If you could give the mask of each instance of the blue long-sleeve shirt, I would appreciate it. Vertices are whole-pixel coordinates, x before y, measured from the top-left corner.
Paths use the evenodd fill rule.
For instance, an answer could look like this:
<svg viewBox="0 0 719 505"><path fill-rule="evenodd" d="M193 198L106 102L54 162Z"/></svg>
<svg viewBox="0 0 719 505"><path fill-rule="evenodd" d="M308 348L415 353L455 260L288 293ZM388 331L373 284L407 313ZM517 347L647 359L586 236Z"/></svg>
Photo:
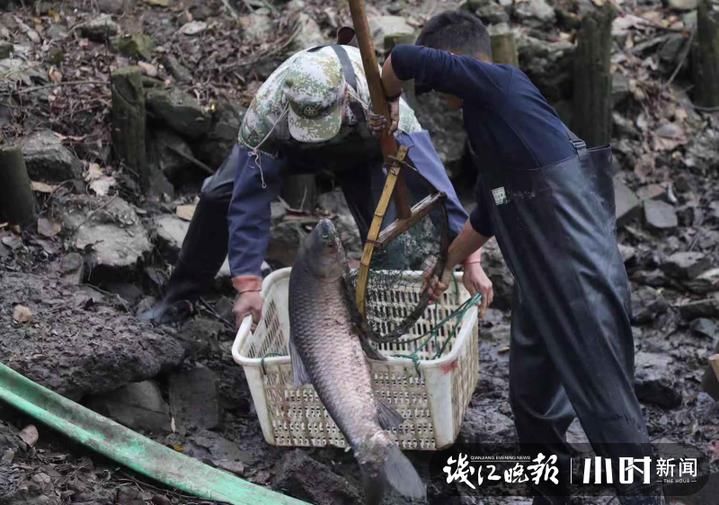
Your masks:
<svg viewBox="0 0 719 505"><path fill-rule="evenodd" d="M543 167L568 158L575 153L566 128L555 111L525 74L514 66L483 62L472 57L454 55L448 52L414 45L399 45L394 47L391 56L393 69L400 80L413 79L424 86L439 92L453 95L463 100L463 118L468 137L480 165L501 170L522 170ZM476 192L477 206L470 216L470 222L476 231L487 237L493 236L488 205L479 182Z"/></svg>

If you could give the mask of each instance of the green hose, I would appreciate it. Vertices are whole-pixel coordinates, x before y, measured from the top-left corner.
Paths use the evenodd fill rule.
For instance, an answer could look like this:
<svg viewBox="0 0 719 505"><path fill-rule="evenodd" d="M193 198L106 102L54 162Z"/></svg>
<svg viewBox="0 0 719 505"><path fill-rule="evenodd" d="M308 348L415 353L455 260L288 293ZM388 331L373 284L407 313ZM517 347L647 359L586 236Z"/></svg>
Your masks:
<svg viewBox="0 0 719 505"><path fill-rule="evenodd" d="M235 505L310 505L305 502L281 494L241 479L229 473L209 466L157 443L58 394L37 384L4 365L0 362L0 398L19 410L91 449L145 476L204 499L229 503Z"/></svg>

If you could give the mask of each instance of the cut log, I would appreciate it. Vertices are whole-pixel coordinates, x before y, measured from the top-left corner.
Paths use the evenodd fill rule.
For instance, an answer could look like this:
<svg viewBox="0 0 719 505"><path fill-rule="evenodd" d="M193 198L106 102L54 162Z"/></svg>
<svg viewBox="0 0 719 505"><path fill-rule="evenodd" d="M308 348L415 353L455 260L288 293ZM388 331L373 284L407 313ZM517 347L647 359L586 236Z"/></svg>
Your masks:
<svg viewBox="0 0 719 505"><path fill-rule="evenodd" d="M302 210L309 212L313 211L317 203L317 198L318 194L314 175L310 174L301 174L287 177L283 182L281 194L282 197L292 209Z"/></svg>
<svg viewBox="0 0 719 505"><path fill-rule="evenodd" d="M616 14L615 8L608 2L601 7L586 15L582 21L581 27L577 35L578 43L574 61L574 94L573 98L574 112L574 132L590 146L606 144L610 141L612 122L612 106L611 99L612 77L610 67L611 46L612 42L611 31L612 22Z"/></svg>
<svg viewBox="0 0 719 505"><path fill-rule="evenodd" d="M384 43L385 57L390 54L391 50L397 45L402 44L413 44L415 39L414 34L401 33L396 34L389 34L385 36ZM403 81L402 85L404 93L404 97L410 108L415 109L416 103L416 98L414 80Z"/></svg>
<svg viewBox="0 0 719 505"><path fill-rule="evenodd" d="M694 102L701 107L719 107L719 11L715 10L717 6L710 0L700 0L698 5L696 34L693 46L692 66L694 87Z"/></svg>
<svg viewBox="0 0 719 505"><path fill-rule="evenodd" d="M112 103L112 141L115 158L125 164L136 176L143 190L149 189L151 179L147 166L145 136L146 128L145 98L142 81L141 69L137 67L123 67L112 72L111 79Z"/></svg>
<svg viewBox="0 0 719 505"><path fill-rule="evenodd" d="M35 201L26 167L21 149L16 146L0 146L0 212L8 222L24 227L32 226L37 220Z"/></svg>
<svg viewBox="0 0 719 505"><path fill-rule="evenodd" d="M503 64L509 64L519 67L518 54L514 34L510 29L505 31L498 32L491 34L492 59L494 63Z"/></svg>

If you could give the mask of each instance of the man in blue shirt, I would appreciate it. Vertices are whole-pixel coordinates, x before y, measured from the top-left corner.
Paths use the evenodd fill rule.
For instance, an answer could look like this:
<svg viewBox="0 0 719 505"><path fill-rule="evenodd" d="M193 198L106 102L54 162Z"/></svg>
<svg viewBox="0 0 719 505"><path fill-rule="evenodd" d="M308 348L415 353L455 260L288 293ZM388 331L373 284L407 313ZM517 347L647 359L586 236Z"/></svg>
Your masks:
<svg viewBox="0 0 719 505"><path fill-rule="evenodd" d="M641 409L633 389L633 339L631 331L629 285L616 242L610 147L587 149L583 142L571 133L527 76L516 67L492 63L490 37L480 20L468 12L441 13L426 24L415 45L397 45L383 66L382 80L386 94L392 99L401 91L401 81L414 79L420 92L429 88L445 95L449 106L463 109L464 121L478 174L476 193L477 205L459 236L451 243L447 269L442 278L426 279L434 297L446 289L452 268L494 236L515 279L510 355L510 399L520 442L527 451L558 455L563 471L561 486L537 487L534 505L568 502L568 460L572 452L566 442L566 431L576 414L596 452L606 457L644 457L652 453ZM662 499L656 487L617 486L617 492L623 504L659 504Z"/></svg>

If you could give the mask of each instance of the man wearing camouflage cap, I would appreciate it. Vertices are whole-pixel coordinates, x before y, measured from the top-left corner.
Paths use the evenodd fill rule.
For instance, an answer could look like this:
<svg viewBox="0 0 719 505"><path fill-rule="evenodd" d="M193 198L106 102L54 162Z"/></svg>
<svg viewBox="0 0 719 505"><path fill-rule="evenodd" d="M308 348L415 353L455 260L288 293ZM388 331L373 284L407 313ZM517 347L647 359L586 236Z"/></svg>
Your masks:
<svg viewBox="0 0 719 505"><path fill-rule="evenodd" d="M160 303L140 317L161 322L177 320L213 279L228 251L233 285L239 294L234 309L237 325L248 314L258 323L262 308L261 288L263 259L270 239L270 203L279 195L283 178L288 174L313 173L323 170L334 171L364 242L384 180L382 153L376 136L385 126L383 118L371 114L369 91L359 50L349 45L332 45L297 52L278 67L259 89L243 120L238 137L238 143L217 173L205 181L199 203L164 298ZM467 218L426 131L422 129L410 107L399 96L390 102L398 118L396 137L399 143L410 147L409 158L420 174L439 190L446 193L450 236L458 234ZM491 284L474 257L465 264L465 283L470 282L491 294ZM410 191L418 180L408 174Z"/></svg>

